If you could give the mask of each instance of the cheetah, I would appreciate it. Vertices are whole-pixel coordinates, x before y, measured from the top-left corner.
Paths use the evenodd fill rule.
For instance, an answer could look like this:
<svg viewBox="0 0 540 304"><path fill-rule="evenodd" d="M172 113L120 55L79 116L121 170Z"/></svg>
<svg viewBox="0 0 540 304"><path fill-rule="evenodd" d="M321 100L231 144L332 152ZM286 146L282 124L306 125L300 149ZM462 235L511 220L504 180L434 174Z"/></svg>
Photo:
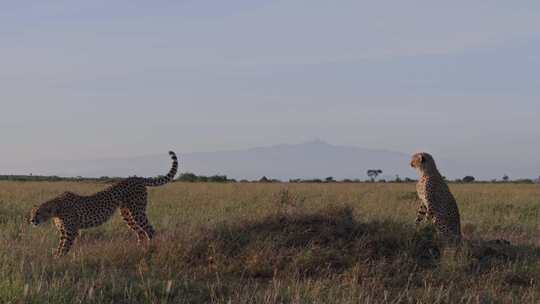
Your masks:
<svg viewBox="0 0 540 304"><path fill-rule="evenodd" d="M104 223L119 209L124 221L137 235L139 244L146 240L151 240L155 234L155 230L148 221L146 213L147 201L148 196L146 187L161 186L173 180L178 168L178 161L174 152L170 151L172 166L167 175L153 178L131 177L124 179L104 190L89 196L83 196L70 192L66 192L33 208L30 215L30 222L36 227L52 218L55 225L61 234L60 241L54 257L61 257L67 254L79 234L79 230L98 226Z"/></svg>
<svg viewBox="0 0 540 304"><path fill-rule="evenodd" d="M419 181L416 186L417 192L421 202L417 214L416 223L419 224L425 219L432 222L438 231L446 241L452 241L458 244L461 240L461 236L460 217L458 207L455 199L437 168L433 157L427 153L421 152L413 155L410 165L417 170L420 177Z"/></svg>

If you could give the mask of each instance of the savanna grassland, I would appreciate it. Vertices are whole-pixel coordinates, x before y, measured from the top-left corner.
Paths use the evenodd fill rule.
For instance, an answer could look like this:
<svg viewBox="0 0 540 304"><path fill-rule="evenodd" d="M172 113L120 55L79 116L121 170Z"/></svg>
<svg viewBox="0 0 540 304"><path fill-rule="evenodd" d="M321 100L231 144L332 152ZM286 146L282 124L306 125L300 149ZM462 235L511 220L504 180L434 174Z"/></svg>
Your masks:
<svg viewBox="0 0 540 304"><path fill-rule="evenodd" d="M51 222L35 229L26 223L30 207L67 190L86 195L105 188L107 184L76 182L0 182L0 303L540 303L540 186L511 184L452 184L451 188L457 198L462 218L462 227L466 241L460 250L442 247L429 226L414 228L416 203L414 184L369 183L363 184L245 184L175 183L150 190L149 218L159 234L149 246L139 247L133 234L118 215L101 227L83 231L69 255L55 260L52 255L59 238ZM496 239L510 240L511 245L489 241Z"/></svg>

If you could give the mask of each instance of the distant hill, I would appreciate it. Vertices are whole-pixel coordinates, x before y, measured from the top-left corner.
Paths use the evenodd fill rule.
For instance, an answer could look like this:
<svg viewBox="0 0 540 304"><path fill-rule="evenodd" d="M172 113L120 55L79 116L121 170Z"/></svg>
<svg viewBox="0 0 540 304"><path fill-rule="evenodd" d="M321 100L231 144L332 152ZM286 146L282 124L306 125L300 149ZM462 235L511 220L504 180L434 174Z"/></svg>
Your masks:
<svg viewBox="0 0 540 304"><path fill-rule="evenodd" d="M416 178L416 172L409 167L410 153L368 149L358 147L334 145L318 140L299 144L284 144L240 150L208 152L184 153L177 151L180 161L180 172L191 172L201 175L223 174L236 179L258 179L263 176L285 180L296 178L323 178L331 176L337 179L367 179L366 173L368 169L383 169L382 178L394 179L397 174L402 178L408 177ZM94 177L107 176L154 176L166 173L171 163L166 150L161 154L113 159L103 159L79 161L50 162L35 164L31 172L35 174ZM502 168L458 163L437 158L438 165L444 175L452 179L472 175L480 179L489 179L500 176L504 173L512 174L512 170L506 171ZM21 171L15 173L29 174ZM9 174L14 172L4 172Z"/></svg>

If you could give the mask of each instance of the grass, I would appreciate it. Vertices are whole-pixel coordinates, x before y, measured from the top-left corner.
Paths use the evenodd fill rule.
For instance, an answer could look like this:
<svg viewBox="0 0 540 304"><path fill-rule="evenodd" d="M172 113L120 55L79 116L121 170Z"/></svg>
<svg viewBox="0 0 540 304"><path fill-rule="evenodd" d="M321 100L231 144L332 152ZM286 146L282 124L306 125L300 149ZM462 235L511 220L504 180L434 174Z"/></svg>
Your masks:
<svg viewBox="0 0 540 304"><path fill-rule="evenodd" d="M468 303L534 303L540 301L540 187L536 185L496 184L456 184L451 187L459 203L466 242L460 250L442 247L430 226L414 228L415 206L414 184L192 184L176 183L150 190L149 217L159 236L146 248L137 247L135 236L116 215L111 222L98 228L84 231L67 258L54 260L52 254L57 245L58 236L51 223L39 228L32 228L26 221L30 207L67 190L88 194L104 188L106 184L65 182L0 182L0 303ZM510 244L493 240L506 239Z"/></svg>

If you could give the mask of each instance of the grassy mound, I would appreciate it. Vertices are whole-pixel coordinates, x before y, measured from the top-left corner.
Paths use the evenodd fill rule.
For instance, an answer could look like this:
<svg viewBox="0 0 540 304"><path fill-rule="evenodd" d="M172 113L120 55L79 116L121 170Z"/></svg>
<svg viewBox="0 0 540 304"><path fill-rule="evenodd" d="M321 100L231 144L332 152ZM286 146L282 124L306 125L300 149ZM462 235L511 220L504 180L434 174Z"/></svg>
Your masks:
<svg viewBox="0 0 540 304"><path fill-rule="evenodd" d="M359 264L373 264L380 261L392 262L397 260L407 264L429 264L440 257L440 249L433 235L425 230L418 234L413 233L414 229L405 230L402 225L387 221L383 222L377 221L362 223L355 220L352 209L348 207L329 207L312 213L275 214L257 221L228 224L223 224L209 232L201 239L196 241L187 255L188 263L192 265L205 265L208 270L245 277L264 278L289 276L295 274L304 277L335 275L351 269Z"/></svg>

